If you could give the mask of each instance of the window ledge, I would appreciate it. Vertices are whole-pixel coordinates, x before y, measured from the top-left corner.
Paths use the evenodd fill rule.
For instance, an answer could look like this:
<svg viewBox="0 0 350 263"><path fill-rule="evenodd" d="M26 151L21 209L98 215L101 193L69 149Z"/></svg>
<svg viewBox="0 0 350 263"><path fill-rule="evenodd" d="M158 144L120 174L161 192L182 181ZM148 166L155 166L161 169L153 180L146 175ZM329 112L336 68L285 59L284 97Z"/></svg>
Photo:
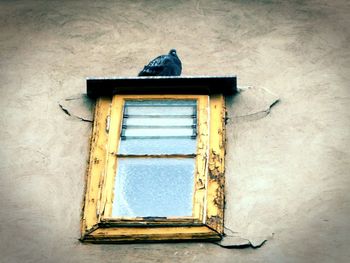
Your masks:
<svg viewBox="0 0 350 263"><path fill-rule="evenodd" d="M95 98L103 96L112 96L116 94L198 94L205 95L216 94L231 95L237 92L237 81L236 76L179 76L161 77L157 76L158 77L91 77L86 79L87 83L87 95L91 98Z"/></svg>

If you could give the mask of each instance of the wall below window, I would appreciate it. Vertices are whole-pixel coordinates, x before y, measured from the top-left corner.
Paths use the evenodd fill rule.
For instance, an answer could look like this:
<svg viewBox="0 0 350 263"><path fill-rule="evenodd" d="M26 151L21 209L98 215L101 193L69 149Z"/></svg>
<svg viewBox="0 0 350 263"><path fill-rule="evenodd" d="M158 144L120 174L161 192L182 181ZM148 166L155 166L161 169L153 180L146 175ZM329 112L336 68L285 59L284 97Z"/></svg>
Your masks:
<svg viewBox="0 0 350 263"><path fill-rule="evenodd" d="M331 1L169 1L29 1L1 1L0 6L0 146L0 194L0 240L1 262L265 262L347 262L350 257L348 246L350 239L350 194L349 71L350 6L347 0ZM78 240L80 233L80 220L91 123L72 116L90 120L93 102L81 96L86 91L85 78L91 76L135 76L149 60L175 47L183 64L183 75L215 75L236 74L243 90L234 97L227 98L228 109L226 179L226 203L225 220L228 234L255 242L269 239L260 249L227 249L208 243L105 245L81 244ZM70 110L70 117L59 107L59 102Z"/></svg>

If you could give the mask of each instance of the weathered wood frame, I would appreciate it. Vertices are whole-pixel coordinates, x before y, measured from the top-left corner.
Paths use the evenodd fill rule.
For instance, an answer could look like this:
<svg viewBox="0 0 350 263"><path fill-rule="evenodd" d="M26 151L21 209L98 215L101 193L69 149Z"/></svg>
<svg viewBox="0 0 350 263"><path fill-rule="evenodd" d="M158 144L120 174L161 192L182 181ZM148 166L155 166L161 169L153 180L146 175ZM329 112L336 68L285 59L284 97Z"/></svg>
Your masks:
<svg viewBox="0 0 350 263"><path fill-rule="evenodd" d="M224 168L225 146L225 102L222 94L201 95L175 95L115 95L111 97L101 97L97 99L91 144L90 159L87 174L86 190L81 227L81 240L98 243L107 243L112 242L117 243L143 241L199 240L219 240L223 232L224 200ZM198 120L198 138L196 160L196 170L194 186L194 205L192 217L176 218L138 218L134 219L126 218L111 218L114 180L117 161L115 150L118 146L123 106L126 99L196 99L198 104L197 110Z"/></svg>

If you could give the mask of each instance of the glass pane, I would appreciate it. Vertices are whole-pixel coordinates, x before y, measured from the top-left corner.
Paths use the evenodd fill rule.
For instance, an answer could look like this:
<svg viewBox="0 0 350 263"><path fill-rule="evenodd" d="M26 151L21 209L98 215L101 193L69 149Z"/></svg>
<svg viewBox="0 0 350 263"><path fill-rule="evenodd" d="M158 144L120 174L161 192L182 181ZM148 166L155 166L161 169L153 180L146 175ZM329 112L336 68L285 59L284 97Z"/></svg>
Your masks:
<svg viewBox="0 0 350 263"><path fill-rule="evenodd" d="M196 100L127 100L125 103L123 116L120 146L118 153L121 154L192 154L196 152L197 115L197 104Z"/></svg>
<svg viewBox="0 0 350 263"><path fill-rule="evenodd" d="M196 106L196 100L186 100L182 99L178 100L170 99L171 100L161 99L159 100L155 99L145 100L139 99L141 100L126 100L125 105L130 107L137 106L135 107L144 106L153 106L151 107L158 106L169 106L169 102L170 102L172 106L177 106L175 107L182 106Z"/></svg>
<svg viewBox="0 0 350 263"><path fill-rule="evenodd" d="M193 106L184 106L168 107L170 106L163 107L159 106L155 107L151 107L147 106L147 107L140 106L138 107L127 107L127 111L126 113L131 116L133 115L150 116L162 114L179 116L177 115L192 115L193 113Z"/></svg>
<svg viewBox="0 0 350 263"><path fill-rule="evenodd" d="M192 216L192 204L194 180L195 158L184 159L172 158L119 158L116 178L115 183L115 190L112 214L113 217L150 217Z"/></svg>
<svg viewBox="0 0 350 263"><path fill-rule="evenodd" d="M124 119L124 124L128 126L135 125L140 125L161 126L168 126L172 125L181 126L186 126L193 125L194 121L193 118L186 117L178 118L150 118L132 117L128 116L130 117Z"/></svg>
<svg viewBox="0 0 350 263"><path fill-rule="evenodd" d="M189 136L189 137L193 135L193 131L191 127L187 129L185 128L139 128L135 128L131 127L133 128L128 128L125 132L124 136L129 137L137 136L140 137L149 137L149 136L153 137L162 136L166 137L167 136Z"/></svg>
<svg viewBox="0 0 350 263"><path fill-rule="evenodd" d="M190 139L176 138L166 139L138 139L122 140L120 146L119 150L119 154L196 154L196 140Z"/></svg>

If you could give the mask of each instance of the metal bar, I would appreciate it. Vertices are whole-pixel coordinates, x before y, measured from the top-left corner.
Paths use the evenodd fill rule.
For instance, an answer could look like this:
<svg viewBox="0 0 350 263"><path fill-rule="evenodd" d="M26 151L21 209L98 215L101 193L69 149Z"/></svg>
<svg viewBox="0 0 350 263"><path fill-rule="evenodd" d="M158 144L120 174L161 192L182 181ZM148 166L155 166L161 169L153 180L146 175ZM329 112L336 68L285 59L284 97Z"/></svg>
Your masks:
<svg viewBox="0 0 350 263"><path fill-rule="evenodd" d="M114 154L119 158L194 158L198 155L196 154L156 154L138 154L140 155L132 154Z"/></svg>
<svg viewBox="0 0 350 263"><path fill-rule="evenodd" d="M187 136L123 136L123 131L121 137L122 140L131 139L195 139L196 137L195 135Z"/></svg>
<svg viewBox="0 0 350 263"><path fill-rule="evenodd" d="M129 125L123 124L122 127L124 129L143 129L147 128L152 129L166 129L171 128L176 129L185 128L196 129L196 125Z"/></svg>
<svg viewBox="0 0 350 263"><path fill-rule="evenodd" d="M159 115L151 115L135 114L131 115L127 114L124 114L123 118L190 118L196 118L196 116L194 115L173 115L169 114Z"/></svg>
<svg viewBox="0 0 350 263"><path fill-rule="evenodd" d="M152 100L152 104L148 104L144 103L145 104L140 103L134 104L129 104L127 100L126 103L126 107L177 107L175 108L184 107L192 107L196 106L196 102L186 104L182 104L178 103L179 104L174 103L168 104L162 104L158 103L154 100ZM168 101L170 100L166 100L164 101Z"/></svg>

